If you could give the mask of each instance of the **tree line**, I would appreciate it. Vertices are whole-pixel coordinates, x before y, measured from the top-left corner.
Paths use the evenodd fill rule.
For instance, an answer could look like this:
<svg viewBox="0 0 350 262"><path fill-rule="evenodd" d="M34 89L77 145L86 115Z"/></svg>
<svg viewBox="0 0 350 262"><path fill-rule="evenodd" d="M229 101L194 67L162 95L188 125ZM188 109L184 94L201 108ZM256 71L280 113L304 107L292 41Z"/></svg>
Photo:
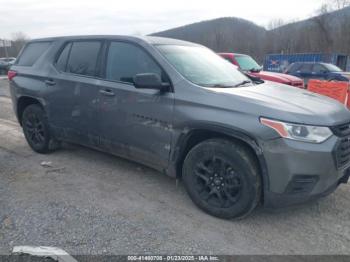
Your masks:
<svg viewBox="0 0 350 262"><path fill-rule="evenodd" d="M175 38L194 42L202 44L212 49L217 52L232 52L249 54L262 63L266 54L273 53L307 53L311 52L330 53L340 53L350 55L350 0L322 0L322 5L317 12L317 15L306 20L294 22L286 22L281 19L273 20L268 24L267 28L262 27L244 19L234 18L221 18L197 23L152 34L155 35ZM7 55L16 57L23 46L30 37L21 32L17 32L12 35L12 46L5 49L0 47L0 58Z"/></svg>
<svg viewBox="0 0 350 262"><path fill-rule="evenodd" d="M22 32L15 32L17 33L13 33L10 42L11 40L11 46L6 47L6 48L1 46L1 41L0 44L0 57L7 57L5 56L12 57L17 57L18 54L24 45L29 39L29 37Z"/></svg>
<svg viewBox="0 0 350 262"><path fill-rule="evenodd" d="M195 42L206 46L217 52L232 52L249 54L262 63L266 54L275 53L279 54L300 53L338 53L350 55L350 0L330 0L322 5L315 16L303 21L290 22L286 22L281 19L273 20L268 24L267 28L262 27L243 19L233 18L221 18L189 25L156 33L152 35L170 37Z"/></svg>

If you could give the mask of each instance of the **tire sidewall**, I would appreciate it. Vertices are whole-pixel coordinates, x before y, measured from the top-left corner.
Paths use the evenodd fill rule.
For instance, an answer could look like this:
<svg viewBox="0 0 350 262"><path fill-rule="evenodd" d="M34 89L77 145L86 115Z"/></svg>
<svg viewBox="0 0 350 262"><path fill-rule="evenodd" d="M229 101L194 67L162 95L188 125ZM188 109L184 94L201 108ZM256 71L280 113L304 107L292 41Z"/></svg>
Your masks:
<svg viewBox="0 0 350 262"><path fill-rule="evenodd" d="M27 107L26 107L23 113L22 118L22 126L25 137L28 143L33 150L39 153L45 153L49 152L50 133L47 118L45 112L42 108L42 107L36 104L34 104ZM44 134L44 142L39 145L38 144L34 144L30 138L28 132L26 128L25 122L29 115L32 115L30 114L35 114L36 116L41 122L43 126Z"/></svg>
<svg viewBox="0 0 350 262"><path fill-rule="evenodd" d="M236 218L241 217L250 212L257 204L260 194L260 178L257 172L256 166L249 153L244 147L235 144L229 141L216 139L203 142L194 147L188 154L185 159L183 167L183 178L186 189L194 203L210 214L222 218ZM224 159L234 167L235 171L241 174L242 189L241 190L239 200L231 206L227 208L221 208L213 206L200 198L195 188L195 181L196 177L193 173L193 169L200 159L212 156L216 155Z"/></svg>

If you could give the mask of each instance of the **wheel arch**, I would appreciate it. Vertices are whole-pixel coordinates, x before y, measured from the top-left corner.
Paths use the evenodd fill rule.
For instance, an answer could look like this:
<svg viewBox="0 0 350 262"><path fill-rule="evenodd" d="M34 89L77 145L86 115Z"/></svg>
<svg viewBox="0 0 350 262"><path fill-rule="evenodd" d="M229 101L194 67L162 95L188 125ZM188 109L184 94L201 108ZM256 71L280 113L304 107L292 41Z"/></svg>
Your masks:
<svg viewBox="0 0 350 262"><path fill-rule="evenodd" d="M44 107L42 103L39 99L29 96L22 96L18 98L17 103L16 109L18 121L19 121L20 125L22 125L22 116L25 109L25 108L29 106L29 105L36 104L40 106L44 109Z"/></svg>
<svg viewBox="0 0 350 262"><path fill-rule="evenodd" d="M252 155L256 158L261 176L262 182L263 193L262 198L262 202L264 193L268 190L269 182L266 162L262 150L254 138L248 134L240 130L236 130L219 126L208 126L204 127L196 127L186 130L186 132L181 133L174 145L174 151L171 158L171 166L170 175L181 179L182 172L182 168L183 162L187 154L194 146L203 141L213 138L221 138L226 139L240 143L247 147L251 151Z"/></svg>

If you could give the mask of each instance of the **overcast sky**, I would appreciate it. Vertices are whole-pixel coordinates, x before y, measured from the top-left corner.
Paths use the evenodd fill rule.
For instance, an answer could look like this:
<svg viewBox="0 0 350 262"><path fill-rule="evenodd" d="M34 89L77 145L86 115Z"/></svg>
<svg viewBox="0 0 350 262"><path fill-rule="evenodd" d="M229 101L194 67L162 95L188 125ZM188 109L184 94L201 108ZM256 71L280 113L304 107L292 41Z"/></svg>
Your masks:
<svg viewBox="0 0 350 262"><path fill-rule="evenodd" d="M270 20L281 18L285 20L293 20L306 18L315 14L315 10L322 4L322 0L201 0L124 0L97 0L93 1L81 0L0 0L0 38L10 38L13 32L22 31L32 38L62 35L89 34L137 34L142 35L184 25L190 23L221 17L231 16L247 19L263 26L267 25Z"/></svg>

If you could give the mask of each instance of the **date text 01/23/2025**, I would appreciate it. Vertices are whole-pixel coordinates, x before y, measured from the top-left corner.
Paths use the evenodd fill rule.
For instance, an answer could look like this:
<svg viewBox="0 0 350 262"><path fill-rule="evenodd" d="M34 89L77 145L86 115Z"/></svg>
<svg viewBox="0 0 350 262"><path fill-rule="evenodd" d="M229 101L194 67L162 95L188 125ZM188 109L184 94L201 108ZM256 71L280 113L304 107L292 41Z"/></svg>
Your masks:
<svg viewBox="0 0 350 262"><path fill-rule="evenodd" d="M202 255L194 256L172 255L166 256L158 255L160 256L154 255L138 256L134 255L136 256L128 256L127 259L129 261L217 261L220 259L216 256L212 256Z"/></svg>

